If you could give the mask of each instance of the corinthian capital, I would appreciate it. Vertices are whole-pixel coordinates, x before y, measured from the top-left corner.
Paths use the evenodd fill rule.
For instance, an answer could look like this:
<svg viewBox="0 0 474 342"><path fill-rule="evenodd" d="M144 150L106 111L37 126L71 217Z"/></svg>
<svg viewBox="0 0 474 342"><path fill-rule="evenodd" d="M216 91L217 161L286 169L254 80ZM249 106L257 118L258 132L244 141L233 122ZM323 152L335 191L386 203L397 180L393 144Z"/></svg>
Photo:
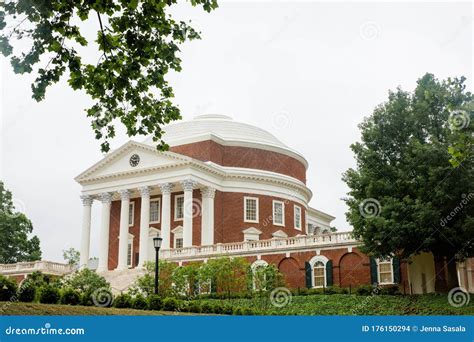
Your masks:
<svg viewBox="0 0 474 342"><path fill-rule="evenodd" d="M81 195L80 197L84 206L91 206L93 202L93 197L89 195Z"/></svg>
<svg viewBox="0 0 474 342"><path fill-rule="evenodd" d="M141 194L141 197L150 197L151 187L147 186L143 186L145 187L140 187L139 190Z"/></svg>
<svg viewBox="0 0 474 342"><path fill-rule="evenodd" d="M166 184L161 184L160 187L161 191L163 195L168 195L170 194L172 189L175 186L171 183L164 183Z"/></svg>
<svg viewBox="0 0 474 342"><path fill-rule="evenodd" d="M215 196L216 189L215 189L211 187L201 188L201 193L203 198L212 198L212 200Z"/></svg>
<svg viewBox="0 0 474 342"><path fill-rule="evenodd" d="M183 180L181 183L183 187L184 191L192 191L194 187L197 183L197 182L191 179L185 179L187 180Z"/></svg>
<svg viewBox="0 0 474 342"><path fill-rule="evenodd" d="M105 192L107 193L101 193L99 196L100 201L105 204L110 204L112 200L112 193Z"/></svg>
<svg viewBox="0 0 474 342"><path fill-rule="evenodd" d="M122 201L123 200L129 200L130 198L130 191L128 190L120 190L119 193Z"/></svg>

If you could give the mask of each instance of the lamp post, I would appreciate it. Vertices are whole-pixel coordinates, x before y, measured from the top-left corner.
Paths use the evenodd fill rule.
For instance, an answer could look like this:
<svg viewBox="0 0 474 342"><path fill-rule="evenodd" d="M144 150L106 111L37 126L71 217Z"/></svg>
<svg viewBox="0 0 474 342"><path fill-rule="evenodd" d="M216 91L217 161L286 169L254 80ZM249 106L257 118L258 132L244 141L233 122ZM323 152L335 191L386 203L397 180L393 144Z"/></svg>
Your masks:
<svg viewBox="0 0 474 342"><path fill-rule="evenodd" d="M160 235L157 235L157 236L153 238L153 242L156 254L155 257L155 275L154 294L157 295L158 293L159 273L159 250L161 246L162 240L163 239L158 236Z"/></svg>

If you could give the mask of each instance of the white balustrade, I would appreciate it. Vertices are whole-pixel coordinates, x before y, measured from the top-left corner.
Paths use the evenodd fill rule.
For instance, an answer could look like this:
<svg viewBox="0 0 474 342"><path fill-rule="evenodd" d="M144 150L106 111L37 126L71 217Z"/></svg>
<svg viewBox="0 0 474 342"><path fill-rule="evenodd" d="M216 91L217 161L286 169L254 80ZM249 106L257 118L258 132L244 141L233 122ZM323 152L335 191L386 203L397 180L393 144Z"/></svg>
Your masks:
<svg viewBox="0 0 474 342"><path fill-rule="evenodd" d="M58 275L63 275L69 273L73 270L73 266L66 264L59 263L55 262L45 261L36 261L32 262L21 262L13 264L0 264L0 274L10 274L8 275L17 274L26 274L31 273L36 271L40 271L44 273Z"/></svg>

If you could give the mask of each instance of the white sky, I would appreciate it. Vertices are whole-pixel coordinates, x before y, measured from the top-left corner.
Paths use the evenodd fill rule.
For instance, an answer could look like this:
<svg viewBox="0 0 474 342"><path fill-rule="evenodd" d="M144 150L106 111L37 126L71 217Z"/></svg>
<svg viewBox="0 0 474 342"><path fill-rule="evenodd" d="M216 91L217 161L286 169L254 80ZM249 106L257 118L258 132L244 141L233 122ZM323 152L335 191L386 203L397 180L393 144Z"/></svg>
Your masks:
<svg viewBox="0 0 474 342"><path fill-rule="evenodd" d="M309 162L308 183L314 194L311 205L337 217L333 224L341 231L351 230L345 219L346 207L342 199L348 190L341 180L341 174L355 163L349 145L359 138L358 124L371 113L374 107L386 99L388 90L399 86L412 91L417 79L428 71L441 78L465 75L472 90L472 37L473 15L470 3L328 3L318 2L286 3L270 2L220 2L220 8L210 14L186 4L179 4L174 11L177 18L191 19L202 34L203 40L188 43L182 48L183 71L171 78L184 120L205 113L227 114L238 120L264 128L304 155ZM81 187L72 179L101 158L99 142L95 141L89 122L83 110L92 103L85 94L71 90L64 80L48 90L46 100L37 104L31 97L31 75L14 75L5 59L1 58L1 138L0 177L14 194L15 202L34 223L34 233L40 237L44 260L62 261L62 249L72 247L79 249L82 207L79 197ZM97 256L100 218L100 205L95 201L93 212L91 256ZM122 130L111 146L117 148L128 140ZM92 46L85 51L93 61L96 57ZM92 33L97 27L93 20L86 29Z"/></svg>

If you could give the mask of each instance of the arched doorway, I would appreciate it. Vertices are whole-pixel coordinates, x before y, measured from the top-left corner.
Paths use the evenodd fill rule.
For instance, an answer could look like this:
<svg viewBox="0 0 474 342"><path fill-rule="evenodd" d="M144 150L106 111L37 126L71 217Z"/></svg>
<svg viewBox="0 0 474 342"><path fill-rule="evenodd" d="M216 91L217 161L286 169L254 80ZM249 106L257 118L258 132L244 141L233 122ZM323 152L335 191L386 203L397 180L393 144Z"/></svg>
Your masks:
<svg viewBox="0 0 474 342"><path fill-rule="evenodd" d="M289 288L305 288L305 277L304 270L300 269L297 261L293 258L289 257L284 259L279 263L278 267L281 273L284 275L286 284Z"/></svg>

